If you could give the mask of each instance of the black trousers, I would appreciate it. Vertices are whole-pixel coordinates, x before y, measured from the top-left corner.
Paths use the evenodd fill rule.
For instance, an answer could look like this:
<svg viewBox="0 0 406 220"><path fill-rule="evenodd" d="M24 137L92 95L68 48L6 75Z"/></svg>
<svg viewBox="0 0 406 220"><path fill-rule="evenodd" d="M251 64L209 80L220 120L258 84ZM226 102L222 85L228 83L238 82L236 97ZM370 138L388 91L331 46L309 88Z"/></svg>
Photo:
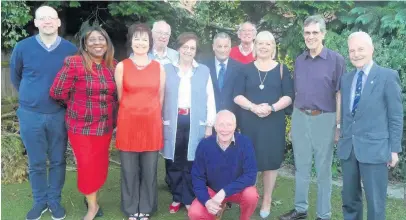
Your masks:
<svg viewBox="0 0 406 220"><path fill-rule="evenodd" d="M189 137L190 125L190 119L189 115L178 115L178 121L176 137L174 161L167 159L165 160L167 175L167 179L174 202L179 202L190 206L195 197L192 184L191 172L193 161L188 161L187 158Z"/></svg>

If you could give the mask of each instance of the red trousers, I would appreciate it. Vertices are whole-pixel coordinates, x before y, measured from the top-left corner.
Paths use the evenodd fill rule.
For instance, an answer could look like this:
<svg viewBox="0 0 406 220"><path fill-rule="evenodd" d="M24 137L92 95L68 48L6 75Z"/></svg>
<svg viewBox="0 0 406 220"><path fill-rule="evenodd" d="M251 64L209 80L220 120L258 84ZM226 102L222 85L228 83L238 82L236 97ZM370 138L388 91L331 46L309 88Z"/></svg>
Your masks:
<svg viewBox="0 0 406 220"><path fill-rule="evenodd" d="M259 196L255 187L251 186L246 188L242 191L227 198L222 202L224 203L229 202L236 203L240 205L240 220L249 220L255 211L259 197ZM189 209L188 214L190 220L214 220L215 216L209 213L205 206L195 199L191 205ZM209 195L212 197L216 194L212 189L208 188Z"/></svg>
<svg viewBox="0 0 406 220"><path fill-rule="evenodd" d="M87 195L92 193L98 191L105 182L107 178L109 161L109 148L112 134L102 135L104 136L86 135L76 134L68 131L68 137L72 147L73 152L77 162L77 182L79 191L84 194Z"/></svg>

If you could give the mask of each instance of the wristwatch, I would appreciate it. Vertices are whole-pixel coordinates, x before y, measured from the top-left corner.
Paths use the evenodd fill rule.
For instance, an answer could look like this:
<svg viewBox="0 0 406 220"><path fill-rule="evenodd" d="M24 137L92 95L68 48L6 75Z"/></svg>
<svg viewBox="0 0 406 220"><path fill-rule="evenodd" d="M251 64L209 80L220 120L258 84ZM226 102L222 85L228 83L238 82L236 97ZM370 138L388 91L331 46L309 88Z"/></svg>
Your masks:
<svg viewBox="0 0 406 220"><path fill-rule="evenodd" d="M270 105L271 109L272 112L276 112L274 106L272 105Z"/></svg>

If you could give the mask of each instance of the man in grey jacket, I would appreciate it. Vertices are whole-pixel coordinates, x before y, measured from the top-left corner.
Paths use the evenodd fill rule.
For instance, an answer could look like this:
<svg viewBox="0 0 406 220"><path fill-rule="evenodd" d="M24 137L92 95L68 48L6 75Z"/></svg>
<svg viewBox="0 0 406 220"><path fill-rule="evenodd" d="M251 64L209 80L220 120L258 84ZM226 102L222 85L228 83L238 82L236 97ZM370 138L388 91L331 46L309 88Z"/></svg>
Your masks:
<svg viewBox="0 0 406 220"><path fill-rule="evenodd" d="M388 180L388 169L396 166L398 159L398 154L401 150L401 143L403 127L403 109L401 95L400 79L397 71L379 66L373 60L374 47L370 36L364 32L355 32L348 37L349 57L351 62L356 69L343 75L341 81L342 106L341 115L342 123L341 134L338 144L338 156L341 160L343 175L343 188L342 192L343 208L343 216L345 220L362 220L363 209L361 180L362 181L367 201L367 220L384 220Z"/></svg>

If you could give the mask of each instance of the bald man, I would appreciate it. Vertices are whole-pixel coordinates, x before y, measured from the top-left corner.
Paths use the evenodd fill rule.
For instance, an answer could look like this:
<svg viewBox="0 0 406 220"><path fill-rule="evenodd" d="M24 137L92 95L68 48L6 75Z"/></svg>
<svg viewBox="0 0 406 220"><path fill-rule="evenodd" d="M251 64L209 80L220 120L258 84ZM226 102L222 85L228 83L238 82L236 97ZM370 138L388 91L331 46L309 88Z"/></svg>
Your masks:
<svg viewBox="0 0 406 220"><path fill-rule="evenodd" d="M211 136L201 141L198 146L195 159L192 170L192 177L193 187L196 198L188 211L188 215L191 220L215 219L215 215L222 209L221 207L227 202L236 203L240 205L240 220L249 220L255 210L259 197L255 185L257 170L254 149L252 143L247 137L235 132L236 126L236 119L234 114L228 110L222 110L217 115L215 125L216 135Z"/></svg>
<svg viewBox="0 0 406 220"><path fill-rule="evenodd" d="M367 202L367 220L385 220L385 214L388 178L388 169L395 167L398 162L398 153L402 151L401 144L403 128L403 110L401 88L399 75L397 71L380 66L373 61L374 48L371 37L366 32L354 32L348 38L349 58L355 69L343 75L341 81L342 106L341 117L342 128L338 146L338 156L341 161L343 176L343 188L342 192L343 208L343 216L345 220L363 220L363 208L361 180Z"/></svg>
<svg viewBox="0 0 406 220"><path fill-rule="evenodd" d="M58 36L58 32L61 22L56 11L48 6L41 6L36 10L34 24L39 29L39 34L25 39L17 43L13 51L10 62L10 70L11 80L19 95L19 106L17 113L20 124L20 134L28 155L29 169L29 180L32 188L33 200L33 208L27 213L26 220L39 220L43 213L50 209L54 220L65 219L65 211L61 204L61 193L65 179L65 154L67 143L67 135L64 118L66 109L49 97L49 89L58 71L62 68L64 59L68 56L75 54L77 50L73 44ZM49 160L49 170L47 170L47 160Z"/></svg>

